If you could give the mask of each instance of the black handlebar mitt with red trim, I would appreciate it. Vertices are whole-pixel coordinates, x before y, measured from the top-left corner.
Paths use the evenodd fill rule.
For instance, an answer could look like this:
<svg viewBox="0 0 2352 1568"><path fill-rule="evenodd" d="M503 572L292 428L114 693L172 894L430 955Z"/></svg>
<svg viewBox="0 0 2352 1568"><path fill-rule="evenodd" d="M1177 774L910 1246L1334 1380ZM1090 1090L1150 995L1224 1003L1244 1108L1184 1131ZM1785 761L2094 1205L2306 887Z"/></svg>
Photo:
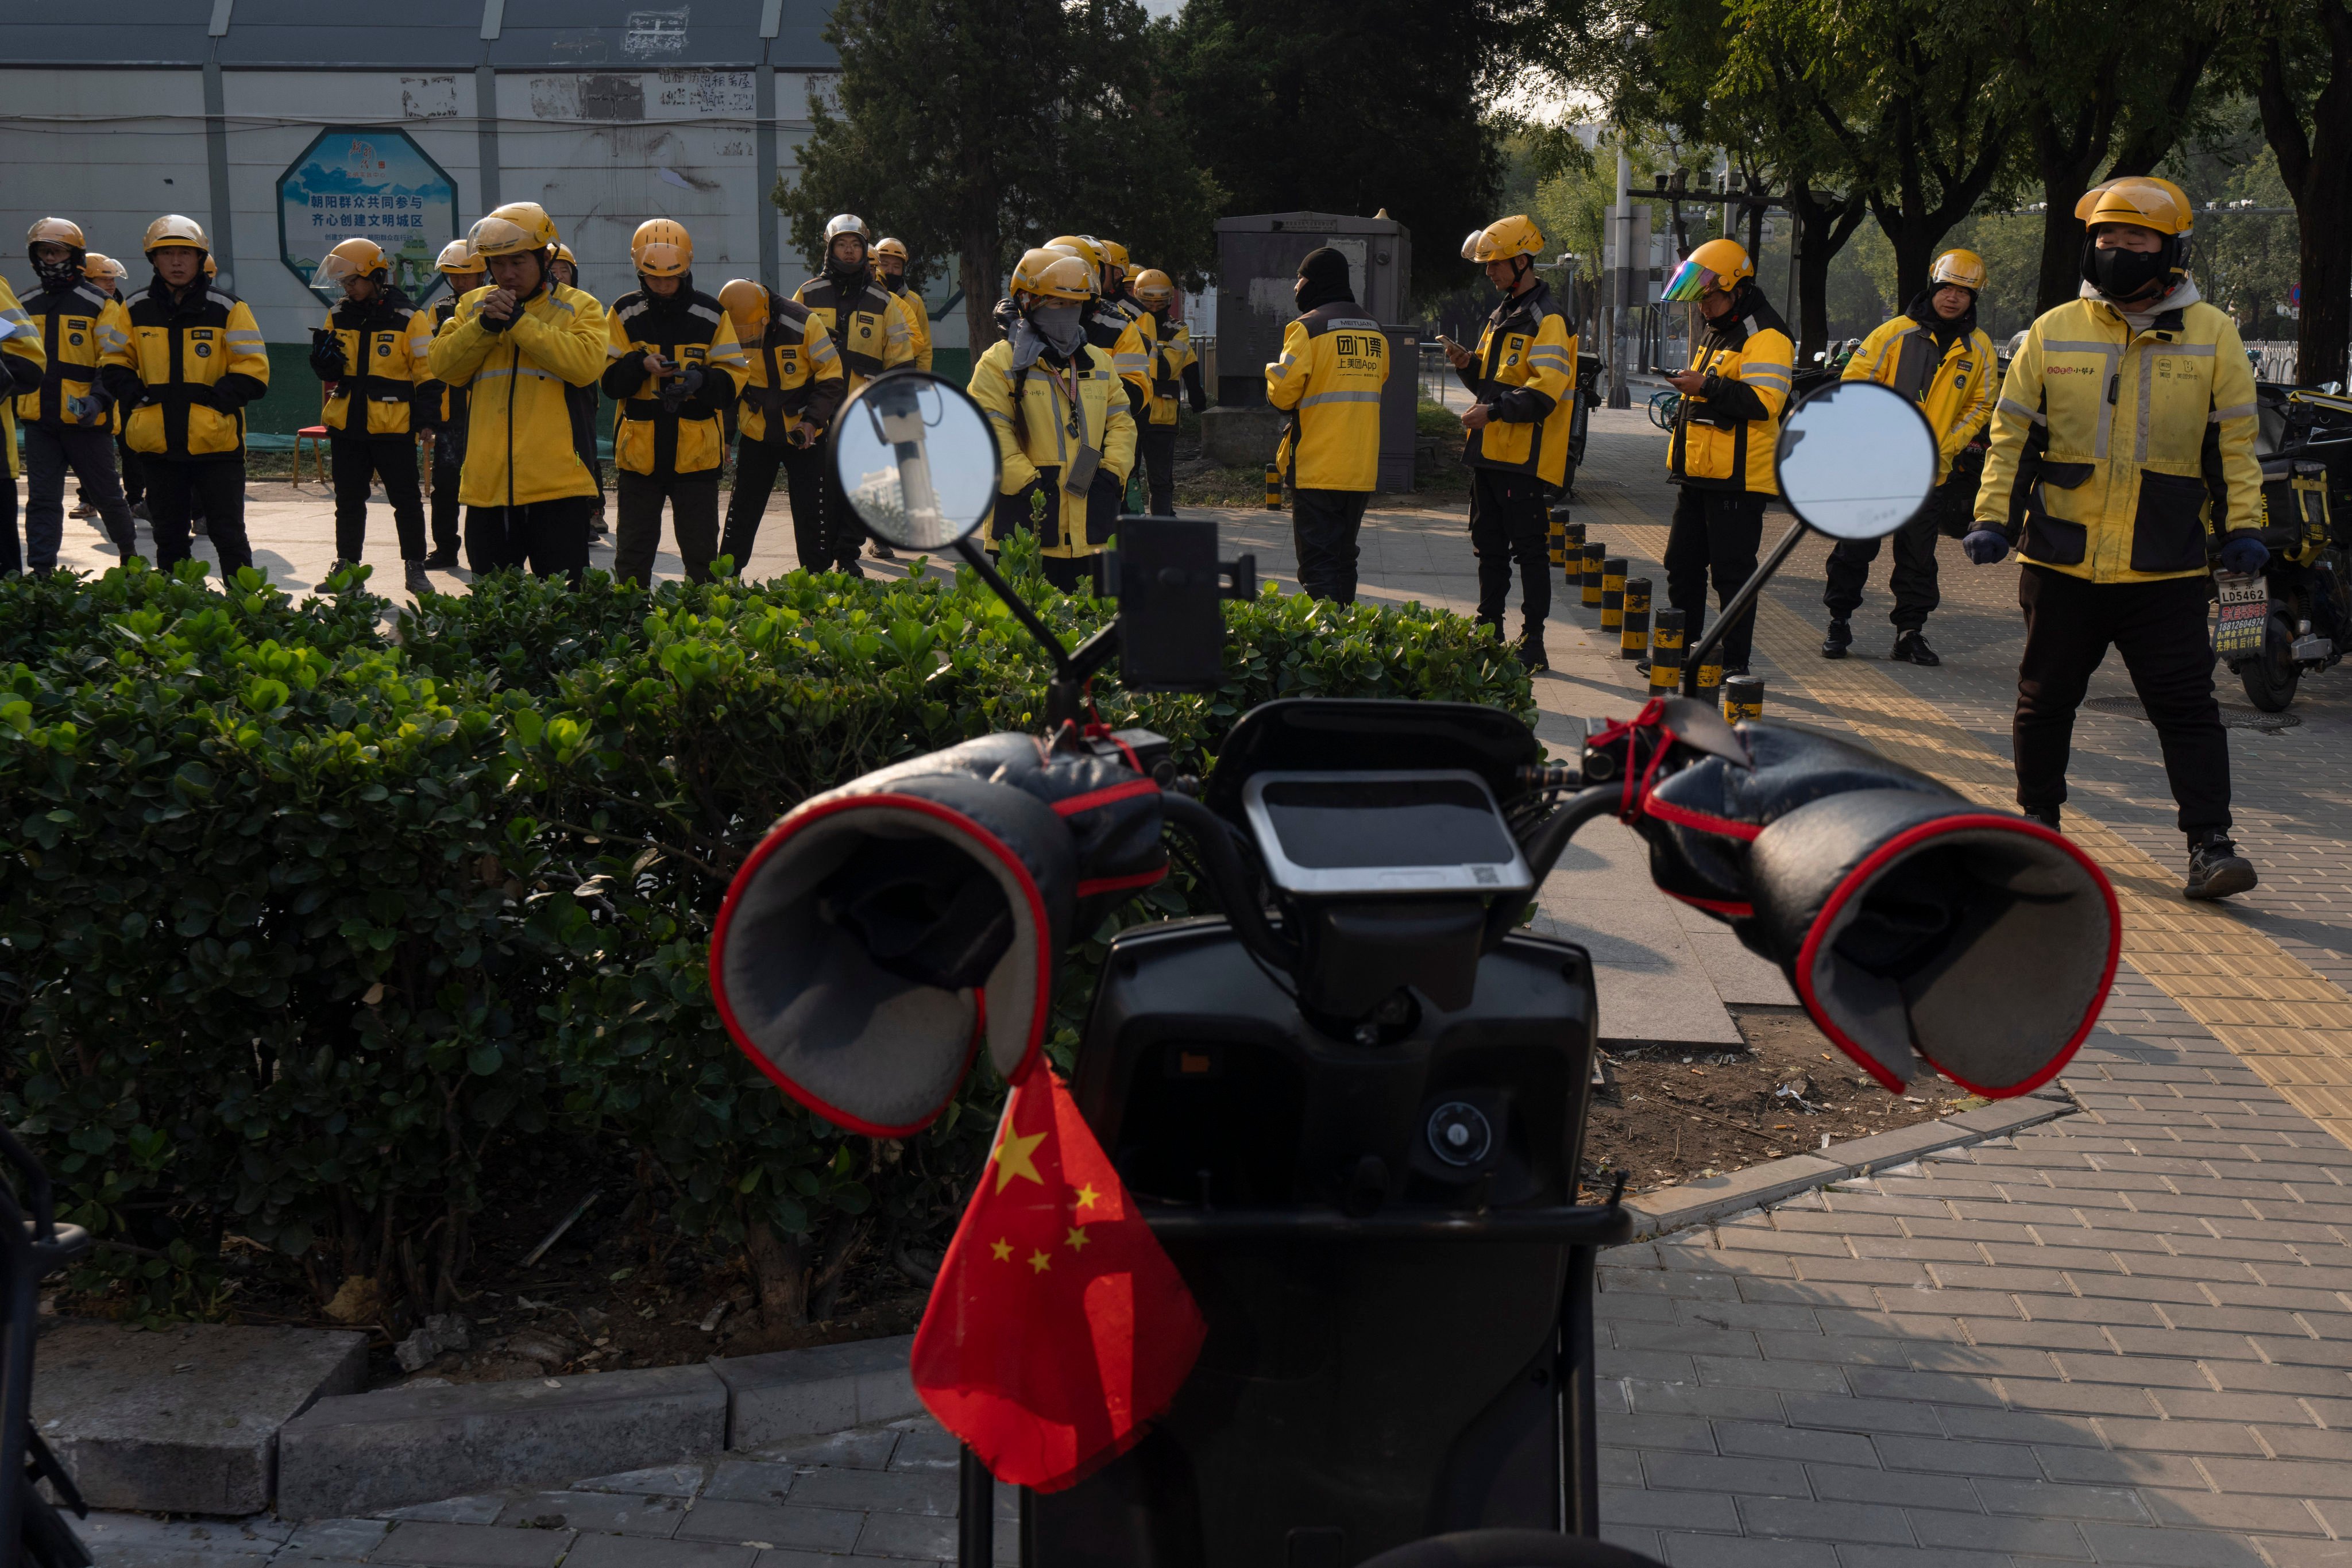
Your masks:
<svg viewBox="0 0 2352 1568"><path fill-rule="evenodd" d="M1822 731L1771 721L1750 721L1736 731L1748 752L1748 763L1676 748L1688 764L1668 773L1663 767L1636 798L1634 826L1650 846L1653 881L1668 895L1735 923L1749 915L1749 847L1764 828L1782 816L1825 796L1862 789L1895 789L1957 800L1948 786L1923 773ZM1671 752L1664 762L1671 768L1677 755Z"/></svg>
<svg viewBox="0 0 2352 1568"><path fill-rule="evenodd" d="M983 1039L999 1073L1016 1080L1037 1060L1048 1023L1056 957L1074 934L1091 931L1110 905L1165 874L1158 786L1131 769L1082 749L1051 750L1039 737L999 733L882 769L803 802L776 825L736 873L713 932L710 981L721 1018L739 1048L793 1098L837 1124L871 1135L899 1136L926 1127L950 1100Z"/></svg>
<svg viewBox="0 0 2352 1568"><path fill-rule="evenodd" d="M1753 765L1686 749L1668 756L1636 795L1634 825L1650 845L1654 880L1664 892L1729 921L1745 945L1780 966L1811 1016L1833 1043L1891 1090L1907 1085L1921 1057L1949 1079L1988 1097L2024 1094L2057 1074L2097 1021L2120 952L2121 922L2111 887L2098 866L2064 837L2022 818L1978 807L1934 778L1815 730L1757 720L1738 728Z"/></svg>

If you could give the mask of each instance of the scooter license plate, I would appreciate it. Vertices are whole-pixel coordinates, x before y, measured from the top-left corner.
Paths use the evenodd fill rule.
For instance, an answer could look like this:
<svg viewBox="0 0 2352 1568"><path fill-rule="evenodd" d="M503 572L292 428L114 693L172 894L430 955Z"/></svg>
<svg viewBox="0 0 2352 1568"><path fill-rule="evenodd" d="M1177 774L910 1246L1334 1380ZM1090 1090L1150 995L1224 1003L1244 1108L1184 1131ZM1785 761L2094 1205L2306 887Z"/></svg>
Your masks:
<svg viewBox="0 0 2352 1568"><path fill-rule="evenodd" d="M2219 608L2214 635L2214 652L2224 660L2239 659L2261 653L2268 617L2269 598L2266 575L2234 576L2225 574L2218 577Z"/></svg>

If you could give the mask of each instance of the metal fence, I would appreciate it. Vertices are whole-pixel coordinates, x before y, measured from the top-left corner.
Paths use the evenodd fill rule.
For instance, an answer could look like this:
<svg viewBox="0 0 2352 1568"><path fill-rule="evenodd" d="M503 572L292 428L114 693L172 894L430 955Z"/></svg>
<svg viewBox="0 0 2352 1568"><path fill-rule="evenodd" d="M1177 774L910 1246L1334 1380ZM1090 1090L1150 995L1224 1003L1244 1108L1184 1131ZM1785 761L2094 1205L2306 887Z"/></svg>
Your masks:
<svg viewBox="0 0 2352 1568"><path fill-rule="evenodd" d="M2254 361L2256 379L2291 384L2295 377L2296 346L2293 342L2247 342L2245 347Z"/></svg>

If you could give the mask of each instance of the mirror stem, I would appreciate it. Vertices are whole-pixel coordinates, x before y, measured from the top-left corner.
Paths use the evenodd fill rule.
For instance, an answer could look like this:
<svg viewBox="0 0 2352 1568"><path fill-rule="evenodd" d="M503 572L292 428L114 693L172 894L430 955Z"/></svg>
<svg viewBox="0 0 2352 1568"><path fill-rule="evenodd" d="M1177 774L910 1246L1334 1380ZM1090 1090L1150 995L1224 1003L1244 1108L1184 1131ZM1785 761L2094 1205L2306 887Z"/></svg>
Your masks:
<svg viewBox="0 0 2352 1568"><path fill-rule="evenodd" d="M1685 653L1682 691L1685 696L1699 696L1699 670L1708 655L1717 650L1730 626L1750 610L1763 585L1786 560L1808 529L1802 521L1793 521L1790 528L1720 613L1695 649Z"/></svg>
<svg viewBox="0 0 2352 1568"><path fill-rule="evenodd" d="M994 566L969 534L956 541L954 548L966 563L981 576L1053 659L1057 679L1070 679L1075 673L1070 657L1055 633L1042 621Z"/></svg>

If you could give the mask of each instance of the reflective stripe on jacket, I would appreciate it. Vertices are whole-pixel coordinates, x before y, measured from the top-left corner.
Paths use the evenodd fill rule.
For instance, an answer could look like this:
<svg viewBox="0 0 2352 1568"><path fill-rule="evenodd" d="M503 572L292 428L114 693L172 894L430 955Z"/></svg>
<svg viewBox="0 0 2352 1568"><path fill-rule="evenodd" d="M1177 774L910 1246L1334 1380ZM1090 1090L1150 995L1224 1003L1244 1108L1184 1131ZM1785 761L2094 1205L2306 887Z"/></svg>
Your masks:
<svg viewBox="0 0 2352 1568"><path fill-rule="evenodd" d="M5 279L0 279L0 323L9 333L0 343L0 359L5 359L5 378L0 380L0 386L25 388L37 386L47 363L39 332L30 330L30 321ZM16 396L0 396L0 444L5 446L6 470L12 479L19 474L19 458L16 436Z"/></svg>
<svg viewBox="0 0 2352 1568"><path fill-rule="evenodd" d="M1563 485L1571 431L1579 346L1575 325L1552 298L1548 284L1539 280L1529 289L1499 303L1486 322L1474 364L1457 374L1489 411L1489 425L1468 436L1464 459L1471 466L1531 474L1543 483Z"/></svg>
<svg viewBox="0 0 2352 1568"><path fill-rule="evenodd" d="M772 437L779 442L804 423L820 432L829 427L845 395L846 384L841 363L828 334L806 308L790 300L775 299L761 342L750 346L746 379L738 410L739 431L742 440L763 444L772 438L770 413L777 416Z"/></svg>
<svg viewBox="0 0 2352 1568"><path fill-rule="evenodd" d="M1780 419L1791 392L1794 349L1779 316L1751 286L1743 286L1740 304L1748 313L1722 331L1701 326L1702 344L1689 368L1709 378L1702 394L1683 396L1670 441L1668 459L1670 474L1676 481L1700 488L1777 494L1775 458Z"/></svg>
<svg viewBox="0 0 2352 1568"><path fill-rule="evenodd" d="M990 419L997 437L1003 468L1000 494L1014 495L1050 473L1056 504L1048 504L1047 516L1054 528L1043 543L1045 554L1068 557L1097 553L1109 540L1089 537L1087 497L1063 489L1058 476L1082 444L1097 448L1100 468L1124 487L1136 456L1137 431L1121 379L1115 374L1109 353L1085 344L1070 365L1058 372L1043 358L1020 375L1016 390L1011 342L1002 340L981 355L967 389ZM1077 390L1076 436L1067 382L1074 380Z"/></svg>
<svg viewBox="0 0 2352 1568"><path fill-rule="evenodd" d="M714 299L685 286L667 298L639 289L616 299L608 314L608 366L603 377L604 394L618 400L614 457L619 470L646 475L715 474L726 457L721 413L734 400L750 366L730 318ZM651 353L678 367L701 366L705 380L695 395L672 407L664 405L657 385L642 363Z"/></svg>
<svg viewBox="0 0 2352 1568"><path fill-rule="evenodd" d="M845 300L830 277L818 277L803 283L793 298L806 307L831 336L844 364L852 395L881 371L914 362L913 342L906 316L894 295L871 281Z"/></svg>
<svg viewBox="0 0 2352 1568"><path fill-rule="evenodd" d="M105 427L110 422L105 413L87 420L75 420L64 410L67 400L89 396L96 384L105 349L128 342L129 317L123 305L85 281L63 289L42 289L24 298L20 313L38 330L43 369L39 388L16 397L16 414L22 422Z"/></svg>
<svg viewBox="0 0 2352 1568"><path fill-rule="evenodd" d="M1368 491L1378 488L1381 400L1390 369L1387 340L1380 326L1351 299L1320 306L1286 325L1280 360L1265 366L1267 402L1293 415L1275 457L1294 489Z"/></svg>
<svg viewBox="0 0 2352 1568"><path fill-rule="evenodd" d="M1979 328L1955 339L1938 355L1933 337L1917 319L1905 313L1874 329L1847 363L1840 378L1845 381L1874 380L1917 401L1939 443L1938 484L1948 476L1952 463L1990 417L1996 388L1993 374L1995 358L1989 334Z"/></svg>
<svg viewBox="0 0 2352 1568"><path fill-rule="evenodd" d="M425 365L434 336L434 315L413 307L400 292L383 284L377 296L362 305L346 300L329 313L324 325L342 347L345 374L334 379L324 403L321 423L337 435L402 438L411 432L411 405L425 377ZM363 431L351 427L351 406L355 396L365 408Z"/></svg>
<svg viewBox="0 0 2352 1568"><path fill-rule="evenodd" d="M2253 377L2231 318L2200 300L2163 313L2137 333L2110 303L2084 298L2061 305L2036 321L2011 363L1994 410L1990 449L1976 504L1977 525L2004 533L2029 562L2095 583L2138 582L2205 574L2208 538L2263 526L2262 471L2254 452L2257 416Z"/></svg>
<svg viewBox="0 0 2352 1568"><path fill-rule="evenodd" d="M907 325L912 354L911 362L916 367L928 372L932 369L933 349L931 328L927 307L919 293L911 288L901 290L891 290L891 295Z"/></svg>
<svg viewBox="0 0 2352 1568"><path fill-rule="evenodd" d="M467 433L458 498L467 506L509 507L598 492L595 479L576 451L565 388L594 383L607 363L603 306L582 290L552 282L530 297L508 328L493 332L479 315L482 302L494 289L486 286L468 292L430 349L427 370L435 379L467 392Z"/></svg>
<svg viewBox="0 0 2352 1568"><path fill-rule="evenodd" d="M173 460L243 458L245 405L265 395L270 372L266 347L250 309L238 297L199 280L178 298L158 279L125 300L129 335L121 347L105 349L100 380L118 404L129 406L124 442L132 451Z"/></svg>

